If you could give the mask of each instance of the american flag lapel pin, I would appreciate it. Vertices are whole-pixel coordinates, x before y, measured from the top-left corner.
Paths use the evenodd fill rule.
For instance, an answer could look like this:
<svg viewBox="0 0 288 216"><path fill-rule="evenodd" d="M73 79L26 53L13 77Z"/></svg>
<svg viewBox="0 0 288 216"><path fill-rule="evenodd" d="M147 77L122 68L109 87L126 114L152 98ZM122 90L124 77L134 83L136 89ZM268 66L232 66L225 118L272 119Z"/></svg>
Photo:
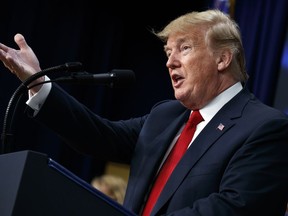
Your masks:
<svg viewBox="0 0 288 216"><path fill-rule="evenodd" d="M222 131L223 130L225 126L221 123L220 123L217 128L218 130Z"/></svg>

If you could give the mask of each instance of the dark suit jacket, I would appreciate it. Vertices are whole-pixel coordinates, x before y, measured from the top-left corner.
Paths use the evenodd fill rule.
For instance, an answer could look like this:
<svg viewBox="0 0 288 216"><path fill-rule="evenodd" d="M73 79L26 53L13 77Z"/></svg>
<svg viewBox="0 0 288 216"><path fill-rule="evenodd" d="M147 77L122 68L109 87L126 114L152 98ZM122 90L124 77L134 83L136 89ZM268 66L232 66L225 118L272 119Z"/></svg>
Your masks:
<svg viewBox="0 0 288 216"><path fill-rule="evenodd" d="M172 213L171 215L210 216L283 216L285 211L288 192L288 119L284 114L263 104L252 95L248 90L244 89L222 108L201 132L186 153L170 178L151 215L158 215ZM177 100L163 101L155 105L149 114L145 116L119 121L110 121L94 114L63 91L54 86L50 94L36 118L60 135L68 144L79 151L90 154L102 159L126 163L131 163L129 181L124 206L135 213L139 214L163 156L175 135L189 115L190 111L184 108ZM217 127L222 124L225 128Z"/></svg>

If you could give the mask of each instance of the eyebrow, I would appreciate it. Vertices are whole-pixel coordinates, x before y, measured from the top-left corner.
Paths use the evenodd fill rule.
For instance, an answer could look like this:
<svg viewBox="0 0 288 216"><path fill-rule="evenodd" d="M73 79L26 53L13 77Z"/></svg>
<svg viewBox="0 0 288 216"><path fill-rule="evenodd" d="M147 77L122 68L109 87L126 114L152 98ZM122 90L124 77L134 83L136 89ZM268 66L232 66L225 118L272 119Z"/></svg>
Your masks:
<svg viewBox="0 0 288 216"><path fill-rule="evenodd" d="M176 40L176 44L178 45L183 43L187 41L191 41L191 38L187 36L183 36L185 37L182 37ZM164 45L164 50L166 53L168 49L169 50L171 49L166 45L168 44Z"/></svg>
<svg viewBox="0 0 288 216"><path fill-rule="evenodd" d="M164 45L164 50L163 48L164 52L166 52L170 49L166 46L168 45Z"/></svg>

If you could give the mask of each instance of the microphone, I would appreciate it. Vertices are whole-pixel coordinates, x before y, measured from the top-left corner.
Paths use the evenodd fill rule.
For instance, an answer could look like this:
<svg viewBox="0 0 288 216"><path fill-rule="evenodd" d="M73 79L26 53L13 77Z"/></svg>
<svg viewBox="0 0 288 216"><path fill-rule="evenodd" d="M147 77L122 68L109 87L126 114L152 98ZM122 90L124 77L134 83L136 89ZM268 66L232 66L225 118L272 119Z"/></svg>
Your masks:
<svg viewBox="0 0 288 216"><path fill-rule="evenodd" d="M13 138L12 128L12 124L15 119L15 114L17 113L17 109L22 96L25 90L29 90L30 87L28 87L33 81L40 77L44 75L52 74L57 72L72 73L78 71L82 68L82 63L78 62L69 62L64 64L48 68L38 72L32 75L22 82L20 86L16 89L11 97L7 106L4 118L3 126L3 130L1 136L2 142L1 149L1 153L5 153L10 152L13 148L13 143L11 142ZM12 114L11 112L12 109Z"/></svg>
<svg viewBox="0 0 288 216"><path fill-rule="evenodd" d="M13 134L12 130L14 125L12 124L15 120L15 116L21 98L25 90L29 90L35 86L49 82L63 82L81 84L94 84L107 85L110 87L126 87L132 84L135 80L135 73L131 70L115 69L108 73L104 74L92 74L84 71L80 72L83 65L79 62L70 62L62 65L51 67L38 72L29 77L21 83L21 84L14 92L9 101L4 118L3 126L3 130L1 136L2 142L1 149L1 153L8 153L12 151L14 147L13 144ZM59 72L64 73L64 76L42 82L29 86L33 81L40 77L44 75L49 75L54 74Z"/></svg>
<svg viewBox="0 0 288 216"><path fill-rule="evenodd" d="M60 82L70 83L83 84L91 84L106 85L112 88L127 87L134 83L135 81L135 75L133 71L132 70L122 69L113 69L112 71L108 73L96 74L92 74L87 72L83 72L73 73L69 76L57 78L53 81Z"/></svg>

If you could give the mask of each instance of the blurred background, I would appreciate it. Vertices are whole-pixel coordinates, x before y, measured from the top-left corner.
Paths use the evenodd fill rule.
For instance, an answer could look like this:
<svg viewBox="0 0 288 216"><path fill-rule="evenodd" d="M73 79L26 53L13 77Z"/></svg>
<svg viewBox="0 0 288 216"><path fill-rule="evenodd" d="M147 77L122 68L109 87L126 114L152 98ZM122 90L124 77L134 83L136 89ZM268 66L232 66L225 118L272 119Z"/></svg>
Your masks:
<svg viewBox="0 0 288 216"><path fill-rule="evenodd" d="M0 22L0 42L13 47L17 48L13 38L16 33L22 33L40 60L41 68L45 69L70 62L81 62L84 70L91 73L107 73L114 69L132 69L136 76L136 83L130 87L117 89L96 85L83 85L61 84L67 91L98 114L113 120L130 118L148 113L153 105L160 100L174 98L168 72L165 66L166 58L163 49L163 44L151 33L152 29L159 30L171 20L184 13L195 10L200 11L216 7L231 15L239 25L241 29L247 62L247 70L250 76L248 86L253 93L266 104L280 109L288 114L288 100L287 96L288 82L288 50L287 46L288 6L288 0L216 0L184 0L156 2L143 1L127 2L98 1L94 2L86 0L55 1L47 0L29 0L25 1L15 0L6 2L1 5ZM115 164L109 161L101 161L75 151L56 136L53 132L29 119L23 114L27 97L25 94L17 106L17 111L11 125L13 137L13 151L24 150L28 149L45 153L51 158L64 166L85 180L90 182L93 177L107 173L111 173L119 175L126 179L129 172L129 166L125 164ZM13 75L1 63L0 68L0 129L3 130L5 116L10 98L21 83L17 78Z"/></svg>

